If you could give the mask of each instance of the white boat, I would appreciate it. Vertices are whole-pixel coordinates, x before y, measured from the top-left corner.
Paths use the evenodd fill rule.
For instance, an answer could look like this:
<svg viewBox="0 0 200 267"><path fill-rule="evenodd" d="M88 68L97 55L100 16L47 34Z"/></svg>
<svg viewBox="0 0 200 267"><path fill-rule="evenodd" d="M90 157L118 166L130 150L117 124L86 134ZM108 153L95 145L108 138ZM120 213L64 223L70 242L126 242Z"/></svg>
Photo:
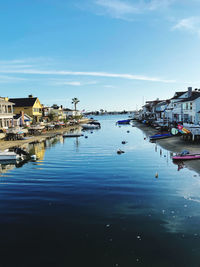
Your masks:
<svg viewBox="0 0 200 267"><path fill-rule="evenodd" d="M0 161L5 160L15 160L20 159L20 156L14 152L8 151L4 151L2 152L1 150L0 155Z"/></svg>
<svg viewBox="0 0 200 267"><path fill-rule="evenodd" d="M81 125L83 129L98 129L101 127L99 125L91 124L83 124Z"/></svg>

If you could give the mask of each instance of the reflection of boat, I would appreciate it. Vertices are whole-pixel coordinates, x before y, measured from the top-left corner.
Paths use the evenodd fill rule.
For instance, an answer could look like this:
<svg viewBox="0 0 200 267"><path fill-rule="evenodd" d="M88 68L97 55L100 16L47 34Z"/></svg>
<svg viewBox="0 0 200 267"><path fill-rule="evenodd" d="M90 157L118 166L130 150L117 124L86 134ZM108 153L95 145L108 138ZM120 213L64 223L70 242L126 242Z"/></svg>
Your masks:
<svg viewBox="0 0 200 267"><path fill-rule="evenodd" d="M81 125L83 129L98 129L101 127L99 125L93 124L83 124Z"/></svg>
<svg viewBox="0 0 200 267"><path fill-rule="evenodd" d="M83 134L77 133L66 133L62 135L64 136L62 137L78 137L83 136Z"/></svg>
<svg viewBox="0 0 200 267"><path fill-rule="evenodd" d="M0 161L5 160L15 160L20 159L20 156L14 152L6 151L2 151L4 152L0 152Z"/></svg>
<svg viewBox="0 0 200 267"><path fill-rule="evenodd" d="M151 139L149 140L154 140L168 138L174 136L170 133L167 133L163 134L156 134L152 136L148 137Z"/></svg>
<svg viewBox="0 0 200 267"><path fill-rule="evenodd" d="M128 120L121 120L117 121L117 124L130 124L130 119L126 119Z"/></svg>
<svg viewBox="0 0 200 267"><path fill-rule="evenodd" d="M200 154L187 154L183 155L179 154L180 155L173 156L172 159L175 160L191 160L200 159Z"/></svg>

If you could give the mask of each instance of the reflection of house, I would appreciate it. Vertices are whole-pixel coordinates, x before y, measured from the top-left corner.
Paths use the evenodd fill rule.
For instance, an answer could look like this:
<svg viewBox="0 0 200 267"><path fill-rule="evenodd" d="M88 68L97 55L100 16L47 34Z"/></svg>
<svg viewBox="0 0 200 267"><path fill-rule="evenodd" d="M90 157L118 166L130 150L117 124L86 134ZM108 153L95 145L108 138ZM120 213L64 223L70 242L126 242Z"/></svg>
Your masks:
<svg viewBox="0 0 200 267"><path fill-rule="evenodd" d="M8 101L8 98L6 98L0 97L0 128L5 128L10 127L12 126L13 114L14 116L13 111L13 106L14 104Z"/></svg>
<svg viewBox="0 0 200 267"><path fill-rule="evenodd" d="M66 107L63 111L66 116L67 117L71 117L80 116L81 114L81 112L77 110L72 110L67 108Z"/></svg>
<svg viewBox="0 0 200 267"><path fill-rule="evenodd" d="M14 113L17 114L21 114L21 112L23 112L29 116L32 117L35 122L39 122L42 116L42 104L41 106L39 99L36 97L34 97L31 95L30 94L28 98L13 98L9 99L9 101L15 104L14 109Z"/></svg>
<svg viewBox="0 0 200 267"><path fill-rule="evenodd" d="M45 151L45 145L44 142L40 143L32 145L33 144L29 145L29 153L33 154L37 155L36 156L39 160L43 160L44 159Z"/></svg>
<svg viewBox="0 0 200 267"><path fill-rule="evenodd" d="M29 126L32 122L33 119L29 116L27 114L23 114L23 112L20 114L18 114L13 117L13 125L16 126L25 126L23 125Z"/></svg>

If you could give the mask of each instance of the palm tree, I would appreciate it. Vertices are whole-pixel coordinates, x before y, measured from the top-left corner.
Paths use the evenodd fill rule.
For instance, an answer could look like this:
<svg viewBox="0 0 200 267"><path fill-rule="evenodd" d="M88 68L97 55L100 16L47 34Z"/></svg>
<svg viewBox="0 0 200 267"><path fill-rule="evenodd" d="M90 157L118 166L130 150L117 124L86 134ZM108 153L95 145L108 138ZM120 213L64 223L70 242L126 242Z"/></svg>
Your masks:
<svg viewBox="0 0 200 267"><path fill-rule="evenodd" d="M78 98L77 99L76 97L72 99L72 104L74 104L74 106L75 112L77 110L76 107L79 102L80 102Z"/></svg>

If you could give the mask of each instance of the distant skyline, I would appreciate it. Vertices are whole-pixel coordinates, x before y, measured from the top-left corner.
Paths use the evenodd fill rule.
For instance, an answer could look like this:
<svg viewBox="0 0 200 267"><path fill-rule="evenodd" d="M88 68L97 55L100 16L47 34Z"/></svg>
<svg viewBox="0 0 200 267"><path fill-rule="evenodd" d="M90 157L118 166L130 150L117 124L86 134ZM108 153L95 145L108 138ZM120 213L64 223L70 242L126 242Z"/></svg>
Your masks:
<svg viewBox="0 0 200 267"><path fill-rule="evenodd" d="M15 1L8 0L0 4L1 41L0 46L0 95L11 97L25 97L31 94L38 97L44 105L51 105L55 103L72 108L71 99L75 97L79 98L78 108L88 110L133 110L141 107L144 101L156 99L166 99L172 97L175 91L187 90L187 87L200 88L200 77L199 73L200 67L200 0L129 0L125 1L117 0L32 0L27 1L23 0Z"/></svg>

